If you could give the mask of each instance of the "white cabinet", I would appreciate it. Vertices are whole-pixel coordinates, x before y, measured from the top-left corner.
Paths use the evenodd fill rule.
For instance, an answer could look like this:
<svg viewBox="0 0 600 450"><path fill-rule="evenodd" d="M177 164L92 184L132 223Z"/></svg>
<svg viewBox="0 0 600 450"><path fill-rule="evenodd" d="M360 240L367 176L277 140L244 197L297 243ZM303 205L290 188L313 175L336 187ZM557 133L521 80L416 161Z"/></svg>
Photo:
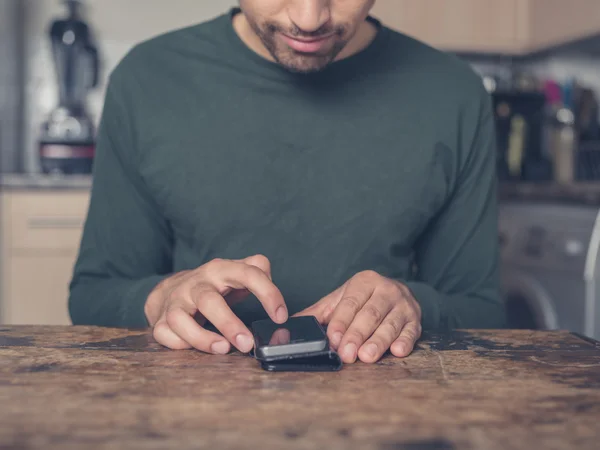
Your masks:
<svg viewBox="0 0 600 450"><path fill-rule="evenodd" d="M4 192L1 198L2 247L1 272L0 322L6 324L55 325L70 324L67 307L69 284L78 249L89 200L89 192L85 190L34 191L25 190Z"/></svg>

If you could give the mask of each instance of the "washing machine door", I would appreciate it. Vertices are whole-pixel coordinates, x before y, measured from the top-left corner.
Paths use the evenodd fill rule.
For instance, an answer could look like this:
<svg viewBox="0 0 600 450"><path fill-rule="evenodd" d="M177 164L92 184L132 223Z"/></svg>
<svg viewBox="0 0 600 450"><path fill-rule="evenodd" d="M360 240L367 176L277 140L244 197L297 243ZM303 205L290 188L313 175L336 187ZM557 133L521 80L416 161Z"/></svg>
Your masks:
<svg viewBox="0 0 600 450"><path fill-rule="evenodd" d="M512 329L529 329L554 330L559 328L559 323L554 303L551 296L537 280L521 270L517 271L515 270L505 269L502 278L502 296L504 300L507 314L508 327Z"/></svg>

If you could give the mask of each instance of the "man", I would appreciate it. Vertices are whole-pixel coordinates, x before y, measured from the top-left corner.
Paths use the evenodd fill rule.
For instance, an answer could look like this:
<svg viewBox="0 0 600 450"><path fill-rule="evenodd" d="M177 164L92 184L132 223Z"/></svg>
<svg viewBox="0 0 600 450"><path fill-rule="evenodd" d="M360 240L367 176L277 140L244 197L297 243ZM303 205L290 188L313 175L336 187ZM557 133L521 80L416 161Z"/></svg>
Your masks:
<svg viewBox="0 0 600 450"><path fill-rule="evenodd" d="M502 327L503 309L498 295L494 131L489 98L477 76L463 62L389 29L368 15L375 0L240 0L240 8L206 23L167 34L136 46L111 75L98 141L90 209L72 282L69 305L73 323L152 328L156 341L172 349L194 348L207 353L224 354L233 349L248 353L253 346L248 324L267 315L280 324L291 315L314 315L325 325L332 344L345 363L378 361L389 349L397 358L409 355L423 328Z"/></svg>

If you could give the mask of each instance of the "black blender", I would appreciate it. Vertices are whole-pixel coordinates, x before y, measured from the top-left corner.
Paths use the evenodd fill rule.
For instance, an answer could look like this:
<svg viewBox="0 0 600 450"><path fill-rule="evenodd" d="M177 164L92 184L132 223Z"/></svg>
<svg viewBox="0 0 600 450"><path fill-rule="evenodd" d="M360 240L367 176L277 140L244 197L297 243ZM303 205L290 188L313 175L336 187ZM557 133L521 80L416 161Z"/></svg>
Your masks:
<svg viewBox="0 0 600 450"><path fill-rule="evenodd" d="M68 9L68 16L54 21L50 28L50 36L59 92L59 106L50 113L43 125L39 143L40 160L42 172L56 174L91 174L95 149L95 127L86 109L86 98L89 91L98 85L99 77L99 63L98 52L93 42L91 30L81 17L81 4L79 0L63 0Z"/></svg>

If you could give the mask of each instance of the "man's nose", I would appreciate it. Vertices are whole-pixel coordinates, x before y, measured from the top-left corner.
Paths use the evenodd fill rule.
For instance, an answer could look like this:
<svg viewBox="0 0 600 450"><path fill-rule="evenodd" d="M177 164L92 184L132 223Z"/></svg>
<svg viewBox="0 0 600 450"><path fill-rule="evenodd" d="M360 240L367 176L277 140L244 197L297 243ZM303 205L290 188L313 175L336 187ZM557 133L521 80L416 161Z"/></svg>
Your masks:
<svg viewBox="0 0 600 450"><path fill-rule="evenodd" d="M302 31L308 33L314 32L320 29L330 21L331 17L330 6L331 0L291 0L288 13L292 22Z"/></svg>

